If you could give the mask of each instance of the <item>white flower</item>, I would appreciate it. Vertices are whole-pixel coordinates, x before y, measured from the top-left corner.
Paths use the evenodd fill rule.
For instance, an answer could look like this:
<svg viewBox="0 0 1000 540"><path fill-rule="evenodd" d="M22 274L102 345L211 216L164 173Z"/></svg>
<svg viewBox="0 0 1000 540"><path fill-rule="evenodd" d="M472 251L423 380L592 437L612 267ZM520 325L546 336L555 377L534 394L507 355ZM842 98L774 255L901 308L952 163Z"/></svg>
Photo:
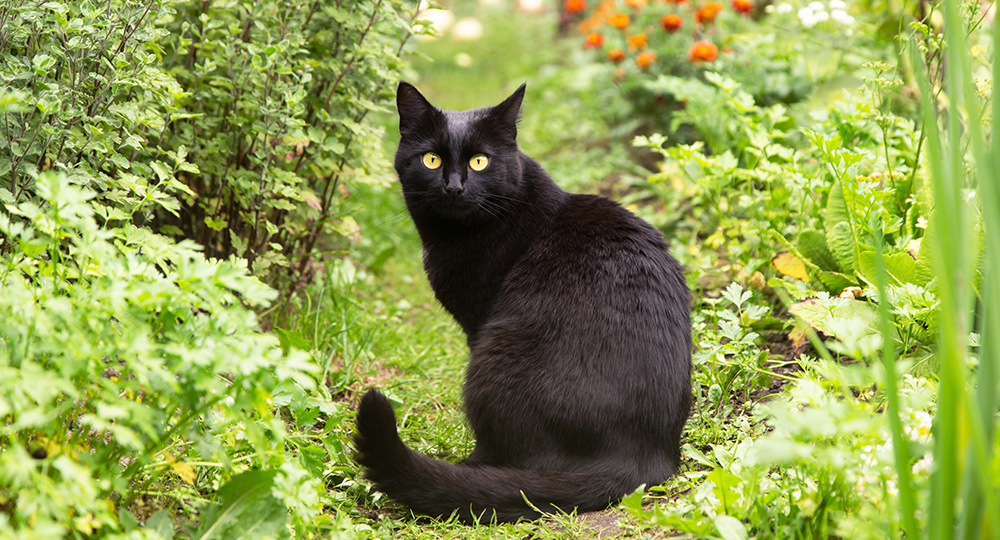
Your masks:
<svg viewBox="0 0 1000 540"><path fill-rule="evenodd" d="M826 8L823 3L817 1L813 1L806 7L815 12L825 11Z"/></svg>
<svg viewBox="0 0 1000 540"><path fill-rule="evenodd" d="M887 493L891 496L897 496L899 492L896 483L893 479L888 479L886 482L886 489Z"/></svg>
<svg viewBox="0 0 1000 540"><path fill-rule="evenodd" d="M776 12L780 14L789 13L793 10L792 6L788 3L782 3L777 5Z"/></svg>
<svg viewBox="0 0 1000 540"><path fill-rule="evenodd" d="M544 4L543 0L519 0L518 2L519 8L523 11L530 13L536 13L541 12L544 8Z"/></svg>
<svg viewBox="0 0 1000 540"><path fill-rule="evenodd" d="M912 473L916 476L922 476L929 475L933 462L933 456L929 451L918 461L912 466Z"/></svg>
<svg viewBox="0 0 1000 540"><path fill-rule="evenodd" d="M798 17L804 26L809 27L816 25L815 12L808 7L805 7L800 9L797 13Z"/></svg>
<svg viewBox="0 0 1000 540"><path fill-rule="evenodd" d="M914 427L907 426L906 431L912 440L923 442L929 441L933 423L933 418L927 412L921 411L914 411L909 414L914 422Z"/></svg>
<svg viewBox="0 0 1000 540"><path fill-rule="evenodd" d="M831 18L835 21L842 24L847 25L852 25L855 21L854 17L850 15L842 9L833 9L830 14Z"/></svg>
<svg viewBox="0 0 1000 540"><path fill-rule="evenodd" d="M456 41L465 41L479 39L483 34L483 25L479 20L471 17L467 17L459 20L455 24L452 30L452 35Z"/></svg>
<svg viewBox="0 0 1000 540"><path fill-rule="evenodd" d="M835 10L839 9L842 10L846 9L846 3L841 0L831 0L829 3L829 7L831 10Z"/></svg>

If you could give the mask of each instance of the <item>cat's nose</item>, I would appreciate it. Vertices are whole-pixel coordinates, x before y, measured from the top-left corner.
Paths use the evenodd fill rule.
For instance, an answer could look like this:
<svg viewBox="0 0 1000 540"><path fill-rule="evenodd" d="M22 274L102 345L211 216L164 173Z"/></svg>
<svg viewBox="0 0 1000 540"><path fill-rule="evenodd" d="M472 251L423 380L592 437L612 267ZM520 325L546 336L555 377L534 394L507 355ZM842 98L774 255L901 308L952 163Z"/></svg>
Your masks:
<svg viewBox="0 0 1000 540"><path fill-rule="evenodd" d="M445 189L446 193L453 199L458 197L464 190L460 175L456 174L449 175Z"/></svg>

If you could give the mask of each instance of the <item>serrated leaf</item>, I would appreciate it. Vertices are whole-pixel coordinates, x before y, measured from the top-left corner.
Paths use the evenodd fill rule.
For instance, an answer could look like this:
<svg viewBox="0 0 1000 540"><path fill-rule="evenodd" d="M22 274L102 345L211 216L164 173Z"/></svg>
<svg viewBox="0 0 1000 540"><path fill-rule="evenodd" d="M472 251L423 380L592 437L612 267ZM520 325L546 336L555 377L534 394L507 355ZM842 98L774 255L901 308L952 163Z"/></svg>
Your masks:
<svg viewBox="0 0 1000 540"><path fill-rule="evenodd" d="M832 253L836 258L839 268L845 273L849 274L854 272L854 238L851 230L850 217L845 197L838 181L831 187L825 212L826 234L826 243Z"/></svg>
<svg viewBox="0 0 1000 540"><path fill-rule="evenodd" d="M829 292L835 293L839 293L848 287L857 285L857 281L852 277L836 272L818 272L817 277L822 284L826 287Z"/></svg>
<svg viewBox="0 0 1000 540"><path fill-rule="evenodd" d="M216 231L220 231L226 228L227 224L226 220L216 219L209 216L206 216L204 219L205 224L211 229Z"/></svg>
<svg viewBox="0 0 1000 540"><path fill-rule="evenodd" d="M929 219L920 242L920 246L916 260L916 270L915 283L923 287L927 285L936 275L932 261L932 253L938 249L939 235L935 216L932 215Z"/></svg>
<svg viewBox="0 0 1000 540"><path fill-rule="evenodd" d="M802 254L806 257L821 270L835 272L840 270L836 259L827 244L825 235L819 231L813 230L805 230L800 233L796 239L796 246Z"/></svg>
<svg viewBox="0 0 1000 540"><path fill-rule="evenodd" d="M802 319L815 329L825 334L840 338L845 336L838 336L836 330L832 328L830 324L833 319L854 320L861 321L870 333L875 333L878 326L878 315L877 308L867 302L850 299L833 299L829 303L816 298L812 298L801 302L794 303L789 307L789 311Z"/></svg>
<svg viewBox="0 0 1000 540"><path fill-rule="evenodd" d="M917 283L918 275L917 261L908 253L904 252L884 256L884 263L892 284L899 285L907 283ZM858 274L870 284L875 285L876 267L876 254L872 251L866 251L859 254L859 263Z"/></svg>
<svg viewBox="0 0 1000 540"><path fill-rule="evenodd" d="M149 164L160 181L166 181L172 179L173 177L171 169L161 162L155 161Z"/></svg>
<svg viewBox="0 0 1000 540"><path fill-rule="evenodd" d="M849 274L855 272L854 257L854 241L850 226L847 222L840 222L827 229L827 244L836 258L838 266L844 271L842 272Z"/></svg>

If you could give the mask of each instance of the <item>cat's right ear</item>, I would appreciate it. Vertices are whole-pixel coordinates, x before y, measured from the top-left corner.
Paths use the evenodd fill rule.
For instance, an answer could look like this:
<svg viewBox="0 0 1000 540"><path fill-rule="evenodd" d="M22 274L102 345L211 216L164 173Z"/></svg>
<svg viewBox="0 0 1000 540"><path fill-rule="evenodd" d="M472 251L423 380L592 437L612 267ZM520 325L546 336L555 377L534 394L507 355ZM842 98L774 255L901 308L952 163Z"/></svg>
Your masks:
<svg viewBox="0 0 1000 540"><path fill-rule="evenodd" d="M397 91L397 105L400 121L399 128L402 135L419 128L434 116L438 111L413 85L404 81L400 81Z"/></svg>

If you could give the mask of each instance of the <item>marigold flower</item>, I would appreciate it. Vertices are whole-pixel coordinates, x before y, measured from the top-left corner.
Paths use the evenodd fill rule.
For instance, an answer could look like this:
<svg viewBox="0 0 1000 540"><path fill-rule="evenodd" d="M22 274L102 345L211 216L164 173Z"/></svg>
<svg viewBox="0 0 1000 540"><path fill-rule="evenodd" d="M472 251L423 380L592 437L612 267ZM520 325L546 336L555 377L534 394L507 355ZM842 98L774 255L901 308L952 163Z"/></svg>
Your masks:
<svg viewBox="0 0 1000 540"><path fill-rule="evenodd" d="M655 53L650 51L646 51L638 54L635 60L637 65L643 70L649 69L647 68L654 63L657 57Z"/></svg>
<svg viewBox="0 0 1000 540"><path fill-rule="evenodd" d="M718 47L712 42L703 40L694 43L689 52L689 59L693 62L712 62L716 60L718 56Z"/></svg>
<svg viewBox="0 0 1000 540"><path fill-rule="evenodd" d="M696 11L695 16L696 21L701 24L707 24L713 22L723 7L719 2L713 1L707 3Z"/></svg>
<svg viewBox="0 0 1000 540"><path fill-rule="evenodd" d="M682 19L679 15L675 14L669 14L661 17L660 23L664 30L671 33L678 31L682 26Z"/></svg>
<svg viewBox="0 0 1000 540"><path fill-rule="evenodd" d="M731 5L734 11L741 13L749 13L754 9L754 4L752 0L732 0Z"/></svg>
<svg viewBox="0 0 1000 540"><path fill-rule="evenodd" d="M596 33L589 33L585 39L585 48L600 48L604 42L604 38L602 34Z"/></svg>
<svg viewBox="0 0 1000 540"><path fill-rule="evenodd" d="M627 37L627 39L629 50L641 50L647 48L647 37L645 33L639 33Z"/></svg>
<svg viewBox="0 0 1000 540"><path fill-rule="evenodd" d="M668 4L669 3L678 4L682 4L686 2L688 0L666 0Z"/></svg>
<svg viewBox="0 0 1000 540"><path fill-rule="evenodd" d="M625 51L621 49L615 49L608 51L607 56L611 61L618 63L625 59L626 55Z"/></svg>
<svg viewBox="0 0 1000 540"><path fill-rule="evenodd" d="M640 9L646 6L646 0L625 0L625 4L629 7L635 9Z"/></svg>
<svg viewBox="0 0 1000 540"><path fill-rule="evenodd" d="M623 13L618 13L609 17L609 21L611 25L619 29L625 29L629 24L630 20L628 15Z"/></svg>
<svg viewBox="0 0 1000 540"><path fill-rule="evenodd" d="M585 0L565 0L563 4L563 8L565 12L572 13L579 13L585 11L587 7Z"/></svg>

